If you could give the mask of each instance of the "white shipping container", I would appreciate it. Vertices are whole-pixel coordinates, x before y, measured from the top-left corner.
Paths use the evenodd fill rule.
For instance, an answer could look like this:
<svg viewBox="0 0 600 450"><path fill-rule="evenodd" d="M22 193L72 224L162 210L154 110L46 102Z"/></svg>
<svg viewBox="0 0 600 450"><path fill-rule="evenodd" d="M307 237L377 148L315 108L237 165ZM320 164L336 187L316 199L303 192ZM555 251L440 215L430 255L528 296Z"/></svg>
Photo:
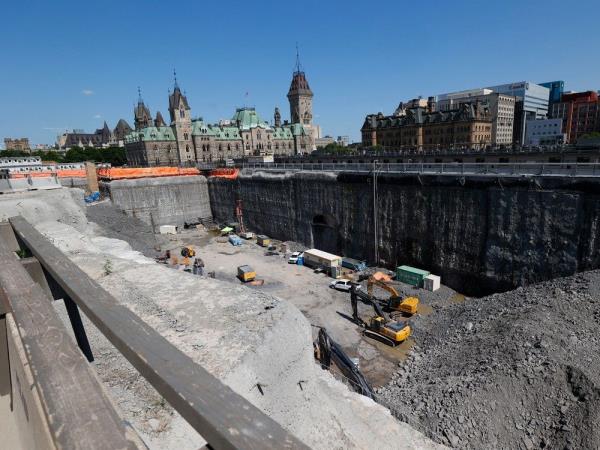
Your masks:
<svg viewBox="0 0 600 450"><path fill-rule="evenodd" d="M177 226L173 225L161 225L159 228L160 235L161 234L177 234Z"/></svg>
<svg viewBox="0 0 600 450"><path fill-rule="evenodd" d="M440 288L441 280L440 276L430 274L425 277L423 281L423 285L424 289L431 291L435 291L439 289Z"/></svg>

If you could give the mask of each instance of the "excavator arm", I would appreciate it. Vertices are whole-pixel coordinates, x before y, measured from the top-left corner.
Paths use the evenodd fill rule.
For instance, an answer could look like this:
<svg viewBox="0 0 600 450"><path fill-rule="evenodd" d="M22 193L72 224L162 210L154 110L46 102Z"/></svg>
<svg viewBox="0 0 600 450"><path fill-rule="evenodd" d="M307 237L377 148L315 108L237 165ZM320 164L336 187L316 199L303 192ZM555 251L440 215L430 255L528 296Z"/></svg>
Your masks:
<svg viewBox="0 0 600 450"><path fill-rule="evenodd" d="M371 276L368 281L367 290L369 295L373 296L373 290L374 286L379 287L389 293L392 298L400 296L394 287L388 285L385 281L377 279Z"/></svg>

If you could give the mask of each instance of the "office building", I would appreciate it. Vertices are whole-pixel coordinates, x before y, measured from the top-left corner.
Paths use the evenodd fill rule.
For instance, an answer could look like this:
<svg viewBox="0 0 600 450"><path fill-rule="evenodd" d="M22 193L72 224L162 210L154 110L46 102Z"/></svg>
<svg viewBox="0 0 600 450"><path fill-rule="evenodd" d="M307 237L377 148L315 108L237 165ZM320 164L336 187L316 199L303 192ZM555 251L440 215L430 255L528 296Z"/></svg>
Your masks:
<svg viewBox="0 0 600 450"><path fill-rule="evenodd" d="M525 145L530 146L560 145L566 143L566 135L563 131L563 124L562 119L558 118L559 119L549 119L529 120L526 124L526 134Z"/></svg>
<svg viewBox="0 0 600 450"><path fill-rule="evenodd" d="M516 144L523 144L525 140L526 121L530 120L543 119L547 118L550 90L546 87L530 82L523 81L519 82L486 87L496 92L516 97L516 104L513 131L513 142ZM521 105L518 104L520 100Z"/></svg>
<svg viewBox="0 0 600 450"><path fill-rule="evenodd" d="M551 109L553 104L560 102L564 91L564 81L552 81L550 82L540 83L540 85L549 89L549 112Z"/></svg>
<svg viewBox="0 0 600 450"><path fill-rule="evenodd" d="M598 92L593 91L563 94L560 102L553 105L551 113L551 118L561 119L563 123L563 130L566 134L567 143L572 144L576 143L579 138L587 134L595 132L600 132L600 104Z"/></svg>
<svg viewBox="0 0 600 450"><path fill-rule="evenodd" d="M515 97L508 95L497 93L490 89L475 89L438 95L435 102L435 108L440 111L448 111L459 108L461 104L468 103L480 102L487 105L492 121L492 130L491 143L495 146L510 146L513 142L513 129L515 106Z"/></svg>

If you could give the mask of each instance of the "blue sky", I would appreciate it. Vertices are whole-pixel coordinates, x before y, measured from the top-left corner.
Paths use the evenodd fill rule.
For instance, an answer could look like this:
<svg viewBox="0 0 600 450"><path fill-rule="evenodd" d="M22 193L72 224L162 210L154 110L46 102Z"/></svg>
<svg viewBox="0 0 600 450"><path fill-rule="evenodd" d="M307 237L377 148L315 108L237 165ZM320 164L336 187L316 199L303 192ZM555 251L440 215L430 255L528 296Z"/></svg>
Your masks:
<svg viewBox="0 0 600 450"><path fill-rule="evenodd" d="M153 114L159 109L167 118L167 90L172 87L172 70L176 68L180 85L187 93L194 115L213 121L232 116L236 106L254 105L264 119L271 120L274 106L279 106L285 119L290 115L286 95L295 61L295 42L299 43L302 63L314 92L314 118L328 135L345 135L357 140L365 114L375 112L391 113L401 100L500 83L525 80L538 81L565 80L567 90L600 89L600 4L599 0L555 1L459 1L311 1L177 1L17 1L3 4L0 49L0 138L28 136L33 143L52 143L63 129L82 128L91 132L106 120L112 128L122 116L132 125L132 106L136 102L138 84Z"/></svg>

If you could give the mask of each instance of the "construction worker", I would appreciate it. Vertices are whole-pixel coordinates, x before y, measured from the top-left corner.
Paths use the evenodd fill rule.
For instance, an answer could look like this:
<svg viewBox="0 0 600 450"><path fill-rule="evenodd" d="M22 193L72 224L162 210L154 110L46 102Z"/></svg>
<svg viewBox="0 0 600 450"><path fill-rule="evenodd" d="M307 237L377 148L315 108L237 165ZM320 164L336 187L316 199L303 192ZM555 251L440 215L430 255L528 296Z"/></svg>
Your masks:
<svg viewBox="0 0 600 450"><path fill-rule="evenodd" d="M194 262L193 271L194 274L202 276L203 274L204 267L204 263L202 259L198 257L197 257Z"/></svg>

